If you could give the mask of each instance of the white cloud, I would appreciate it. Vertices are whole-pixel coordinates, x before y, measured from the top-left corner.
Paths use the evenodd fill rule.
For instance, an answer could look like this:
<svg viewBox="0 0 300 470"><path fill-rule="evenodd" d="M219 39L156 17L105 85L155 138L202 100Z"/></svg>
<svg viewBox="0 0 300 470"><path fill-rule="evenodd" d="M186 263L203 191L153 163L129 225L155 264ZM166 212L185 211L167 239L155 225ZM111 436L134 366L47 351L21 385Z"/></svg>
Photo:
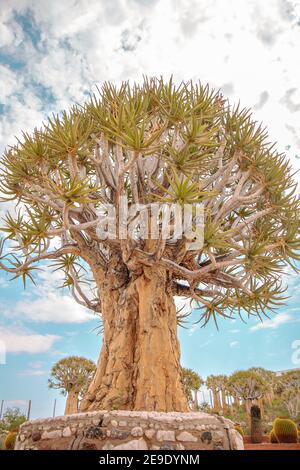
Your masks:
<svg viewBox="0 0 300 470"><path fill-rule="evenodd" d="M284 313L279 313L271 319L264 320L263 322L260 322L250 328L250 331L254 332L259 330L268 329L276 329L283 325L284 324L293 322L297 321L291 314L287 312L282 312Z"/></svg>
<svg viewBox="0 0 300 470"><path fill-rule="evenodd" d="M294 59L297 54L300 32L297 22L300 13L299 3L285 0L270 0L264 3L258 0L249 0L240 7L240 0L197 0L192 1L182 0L138 1L130 0L77 1L73 0L58 1L5 0L1 9L0 22L4 45L11 54L16 54L27 63L22 73L3 70L3 88L10 107L2 121L2 146L12 140L13 135L19 134L21 127L27 129L38 124L51 109L47 102L41 102L33 85L33 81L40 83L51 91L56 102L50 107L57 110L82 100L93 84L108 80L119 82L124 79L141 80L143 74L168 76L173 73L176 81L193 78L207 81L217 88L224 85L236 103L240 98L242 105L253 106L258 103L265 103L255 112L255 117L264 121L269 127L272 139L278 141L280 149L291 144L290 157L300 151L299 134L299 112L293 112L282 99L288 90L295 89L298 94L300 69L299 62ZM14 11L27 15L30 10L34 28L41 32L36 45L26 36L14 15ZM130 48L122 47L126 34L130 39ZM268 100L260 100L268 92ZM299 162L295 158L294 162L299 168ZM23 101L27 91L30 95Z"/></svg>
<svg viewBox="0 0 300 470"><path fill-rule="evenodd" d="M240 344L239 341L233 341L229 343L229 345L231 348L235 348L239 347Z"/></svg>
<svg viewBox="0 0 300 470"><path fill-rule="evenodd" d="M17 302L11 314L14 317L22 318L24 320L30 320L38 322L69 323L81 323L92 319L93 315L80 305L75 302L70 296L53 292L49 292L45 296L34 299L27 299Z"/></svg>
<svg viewBox="0 0 300 470"><path fill-rule="evenodd" d="M8 285L8 281L5 280L7 279L1 278L0 279L0 289L6 288Z"/></svg>
<svg viewBox="0 0 300 470"><path fill-rule="evenodd" d="M37 282L38 287L33 287L29 290L23 291L22 300L17 302L11 307L5 309L3 314L7 317L24 321L32 321L40 323L46 322L71 324L72 323L81 323L89 321L95 318L93 313L86 308L76 302L68 292L59 288L62 278L62 274L58 271L52 272L49 267L45 267L44 271L39 271Z"/></svg>
<svg viewBox="0 0 300 470"><path fill-rule="evenodd" d="M8 327L4 327L0 326L0 340L4 343L5 347L7 353L19 353L21 352L34 354L37 353L43 353L49 351L55 342L61 338L57 335L45 334L39 334L18 328Z"/></svg>
<svg viewBox="0 0 300 470"><path fill-rule="evenodd" d="M36 369L27 369L25 370L20 372L16 375L23 377L36 377L43 376L48 374L48 371Z"/></svg>

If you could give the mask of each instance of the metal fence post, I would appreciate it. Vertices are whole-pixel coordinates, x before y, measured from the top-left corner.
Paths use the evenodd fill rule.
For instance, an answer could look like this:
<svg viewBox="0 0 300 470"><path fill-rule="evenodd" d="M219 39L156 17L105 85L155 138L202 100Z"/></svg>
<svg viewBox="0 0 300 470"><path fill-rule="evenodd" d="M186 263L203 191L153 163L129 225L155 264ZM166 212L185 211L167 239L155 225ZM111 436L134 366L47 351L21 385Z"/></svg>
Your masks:
<svg viewBox="0 0 300 470"><path fill-rule="evenodd" d="M27 420L31 419L30 418L31 406L31 400L28 401L28 405Z"/></svg>

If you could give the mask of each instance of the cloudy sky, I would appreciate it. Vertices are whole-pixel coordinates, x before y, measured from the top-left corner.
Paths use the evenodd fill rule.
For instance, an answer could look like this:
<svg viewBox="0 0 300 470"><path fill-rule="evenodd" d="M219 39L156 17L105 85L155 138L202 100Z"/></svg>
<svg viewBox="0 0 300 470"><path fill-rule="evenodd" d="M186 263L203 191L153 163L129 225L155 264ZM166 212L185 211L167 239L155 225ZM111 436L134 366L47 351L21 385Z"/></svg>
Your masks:
<svg viewBox="0 0 300 470"><path fill-rule="evenodd" d="M296 169L300 168L300 1L270 0L130 0L0 0L0 153L23 130L29 130L40 125L47 115L83 101L96 85L108 79L119 84L122 80L141 81L143 74L168 78L172 73L176 81L192 79L210 83L234 103L253 108L255 118L268 126L271 141L277 141L278 150L286 152ZM57 291L58 278L46 272L40 272L38 292L30 287L24 292L21 285L0 272L0 363L4 361L3 342L6 348L6 364L0 364L0 399L13 400L24 408L28 399L33 399L33 416L49 415L56 392L47 390L47 376L52 363L66 355L79 354L96 360L101 342L95 318L72 300L66 292ZM204 329L194 326L180 332L183 365L193 368L205 377L209 373L225 373L255 365L277 370L299 366L297 350L300 343L300 279L290 274L287 278L291 298L276 316L262 324L253 319L246 324L237 321L221 323L219 333L212 324ZM58 398L58 413L63 410L63 398Z"/></svg>

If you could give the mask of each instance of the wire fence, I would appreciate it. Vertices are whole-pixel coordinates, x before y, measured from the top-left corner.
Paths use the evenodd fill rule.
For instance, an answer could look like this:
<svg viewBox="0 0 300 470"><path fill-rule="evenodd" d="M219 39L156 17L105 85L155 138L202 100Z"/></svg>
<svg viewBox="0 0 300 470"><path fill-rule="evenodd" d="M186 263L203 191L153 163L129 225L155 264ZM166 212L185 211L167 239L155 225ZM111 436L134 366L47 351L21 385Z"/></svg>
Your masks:
<svg viewBox="0 0 300 470"><path fill-rule="evenodd" d="M61 398L55 398L46 402L45 401L33 400L30 399L26 400L19 399L13 400L0 399L0 420L2 419L8 409L14 408L18 408L23 415L28 419L26 420L33 419L60 416L64 415L65 403L65 399ZM203 387L196 392L196 398L194 392L193 395L194 400L199 406L206 404L213 409L214 405L213 396L211 391ZM233 401L232 396L227 396L226 401L228 405L232 405ZM220 394L219 399L221 404L222 398Z"/></svg>
<svg viewBox="0 0 300 470"><path fill-rule="evenodd" d="M29 400L23 400L19 399L13 400L6 400L4 399L0 400L0 420L2 420L6 412L10 409L16 408L21 411L19 412L27 418L27 420L32 419L60 416L64 414L65 400L56 398L51 401L45 403L41 401L28 399Z"/></svg>

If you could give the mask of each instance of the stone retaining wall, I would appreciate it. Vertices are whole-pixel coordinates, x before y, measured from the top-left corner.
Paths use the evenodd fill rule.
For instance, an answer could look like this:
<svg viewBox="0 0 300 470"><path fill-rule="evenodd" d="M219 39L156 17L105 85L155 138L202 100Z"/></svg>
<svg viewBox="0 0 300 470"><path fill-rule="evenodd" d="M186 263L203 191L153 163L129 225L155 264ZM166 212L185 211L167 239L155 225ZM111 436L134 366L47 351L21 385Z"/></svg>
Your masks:
<svg viewBox="0 0 300 470"><path fill-rule="evenodd" d="M165 413L157 412L121 411L98 411L96 412L80 413L66 416L28 421L21 426L16 443L16 450L55 450L59 449L78 450L92 449L97 450L129 449L152 450L239 450L243 449L243 441L239 433L235 430L232 422L222 417L201 412L180 413L176 412Z"/></svg>

